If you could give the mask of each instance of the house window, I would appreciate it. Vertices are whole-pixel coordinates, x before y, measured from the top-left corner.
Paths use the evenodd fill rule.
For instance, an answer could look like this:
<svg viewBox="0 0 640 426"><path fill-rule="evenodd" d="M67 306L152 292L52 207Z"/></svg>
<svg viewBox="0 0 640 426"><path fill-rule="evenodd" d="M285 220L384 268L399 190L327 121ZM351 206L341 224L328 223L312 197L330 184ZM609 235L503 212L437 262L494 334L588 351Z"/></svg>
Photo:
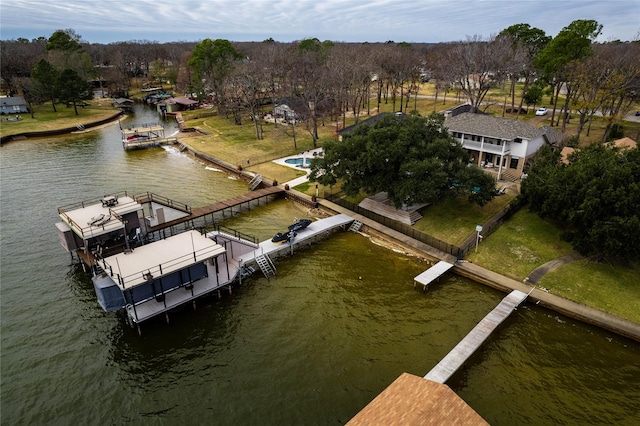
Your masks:
<svg viewBox="0 0 640 426"><path fill-rule="evenodd" d="M519 157L511 157L510 164L509 163L509 168L513 169L517 169L518 167Z"/></svg>

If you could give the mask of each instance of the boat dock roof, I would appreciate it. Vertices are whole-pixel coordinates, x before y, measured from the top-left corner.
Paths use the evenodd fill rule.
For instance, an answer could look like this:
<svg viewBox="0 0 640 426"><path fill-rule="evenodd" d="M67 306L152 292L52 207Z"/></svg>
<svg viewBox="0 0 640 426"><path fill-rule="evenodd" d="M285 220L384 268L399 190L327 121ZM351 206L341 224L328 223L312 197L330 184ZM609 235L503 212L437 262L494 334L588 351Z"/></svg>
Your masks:
<svg viewBox="0 0 640 426"><path fill-rule="evenodd" d="M110 206L106 205L100 200L86 202L64 207L58 208L59 216L80 238L86 239L109 233L115 230L123 229L125 225L118 216L137 211L142 210L142 206L132 198L128 196L122 196L117 199L117 203ZM102 215L107 220L103 223L99 221L92 225Z"/></svg>
<svg viewBox="0 0 640 426"><path fill-rule="evenodd" d="M158 277L177 271L224 253L225 248L196 231L191 230L138 248L131 252L117 254L103 259L112 270L114 274L118 274L120 278L119 283L122 288L127 289L147 282L148 274Z"/></svg>

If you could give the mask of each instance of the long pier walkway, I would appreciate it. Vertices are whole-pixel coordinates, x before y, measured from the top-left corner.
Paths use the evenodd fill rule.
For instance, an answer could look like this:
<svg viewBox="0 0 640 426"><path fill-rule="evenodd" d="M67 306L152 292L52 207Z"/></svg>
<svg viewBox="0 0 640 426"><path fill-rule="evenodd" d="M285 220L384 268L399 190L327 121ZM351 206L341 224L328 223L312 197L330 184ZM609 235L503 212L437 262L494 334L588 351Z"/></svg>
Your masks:
<svg viewBox="0 0 640 426"><path fill-rule="evenodd" d="M153 226L147 227L147 233L151 233L200 218L230 209L232 215L234 208L244 204L248 204L254 201L258 201L262 198L275 195L276 196L282 195L285 191L282 187L274 186L251 191L246 194L231 198L201 207L187 209L191 213L184 217L179 218ZM151 199L141 199L138 201L142 203L152 201ZM160 202L155 198L153 201ZM172 205L168 207L176 207Z"/></svg>
<svg viewBox="0 0 640 426"><path fill-rule="evenodd" d="M470 333L449 352L424 378L440 383L445 383L484 342L489 336L529 295L518 290L513 290L484 318L472 329Z"/></svg>

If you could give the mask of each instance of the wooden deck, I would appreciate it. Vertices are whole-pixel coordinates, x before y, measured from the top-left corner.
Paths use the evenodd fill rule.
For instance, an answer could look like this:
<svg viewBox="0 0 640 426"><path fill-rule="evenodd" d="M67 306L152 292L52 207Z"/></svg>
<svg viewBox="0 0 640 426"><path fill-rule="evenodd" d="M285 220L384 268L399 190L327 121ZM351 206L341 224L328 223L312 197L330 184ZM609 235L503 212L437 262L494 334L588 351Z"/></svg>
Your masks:
<svg viewBox="0 0 640 426"><path fill-rule="evenodd" d="M183 223L228 209L232 209L243 204L252 202L271 195L280 195L286 191L281 187L274 186L251 191L246 194L221 201L205 206L191 209L191 213L187 216L147 228L147 233L150 233Z"/></svg>
<svg viewBox="0 0 640 426"><path fill-rule="evenodd" d="M474 329L445 356L424 378L440 383L445 383L484 342L489 336L528 296L528 294L514 289L510 294L505 297L489 314L478 323Z"/></svg>
<svg viewBox="0 0 640 426"><path fill-rule="evenodd" d="M414 278L414 289L417 284L423 285L423 291L425 291L430 283L438 279L445 273L455 265L448 262L443 261L439 261L439 262Z"/></svg>
<svg viewBox="0 0 640 426"><path fill-rule="evenodd" d="M388 198L387 193L382 192L366 198L357 205L362 208L391 219L408 225L412 225L423 217L418 211L421 208L426 206L426 204L422 204L408 207L407 209L398 209L393 206Z"/></svg>

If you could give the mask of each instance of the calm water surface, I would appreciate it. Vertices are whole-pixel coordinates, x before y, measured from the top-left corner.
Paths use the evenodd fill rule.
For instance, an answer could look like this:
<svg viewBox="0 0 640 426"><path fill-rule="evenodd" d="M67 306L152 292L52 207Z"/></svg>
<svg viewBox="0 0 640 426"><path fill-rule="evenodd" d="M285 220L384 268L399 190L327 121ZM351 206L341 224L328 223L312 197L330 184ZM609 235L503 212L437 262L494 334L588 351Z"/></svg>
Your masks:
<svg viewBox="0 0 640 426"><path fill-rule="evenodd" d="M173 314L170 326L160 322L145 325L141 338L116 314L104 314L97 304L90 280L59 245L54 226L58 206L116 191L155 192L196 207L247 192L247 186L174 149L123 152L117 124L94 132L52 139L15 142L1 147L0 237L1 259L1 424L152 424L289 425L344 424L404 371L423 376L505 295L456 276L444 279L425 294L412 288L412 278L430 265L375 245L361 235L339 234L278 263L278 277L267 280L256 275L219 300L213 296L198 303L198 310ZM528 304L520 307L448 384L490 423L497 425L532 424L637 424L640 416L640 345ZM294 218L307 215L303 207L287 201L278 201L228 220L228 225L266 240ZM132 123L156 121L155 112L139 110Z"/></svg>

